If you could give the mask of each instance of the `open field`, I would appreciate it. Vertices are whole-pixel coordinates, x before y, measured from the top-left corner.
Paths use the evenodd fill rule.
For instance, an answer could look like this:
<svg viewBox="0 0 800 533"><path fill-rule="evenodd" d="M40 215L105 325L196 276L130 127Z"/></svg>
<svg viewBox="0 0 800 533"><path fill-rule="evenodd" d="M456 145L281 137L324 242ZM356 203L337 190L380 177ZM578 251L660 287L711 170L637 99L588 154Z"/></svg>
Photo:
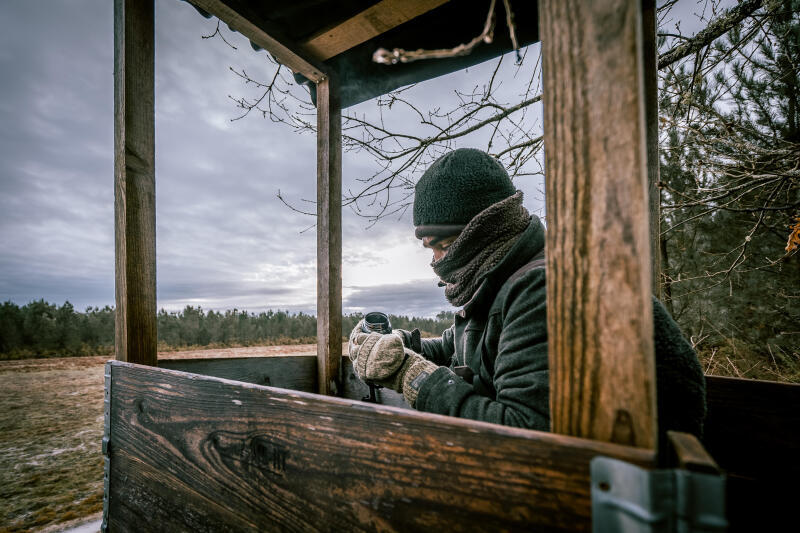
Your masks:
<svg viewBox="0 0 800 533"><path fill-rule="evenodd" d="M102 491L103 463L101 449L103 426L103 375L106 356L15 360L0 362L0 518L0 533L49 529L54 525L96 514L102 510ZM285 354L315 354L317 345L300 345L234 348L159 353L159 358L251 357Z"/></svg>

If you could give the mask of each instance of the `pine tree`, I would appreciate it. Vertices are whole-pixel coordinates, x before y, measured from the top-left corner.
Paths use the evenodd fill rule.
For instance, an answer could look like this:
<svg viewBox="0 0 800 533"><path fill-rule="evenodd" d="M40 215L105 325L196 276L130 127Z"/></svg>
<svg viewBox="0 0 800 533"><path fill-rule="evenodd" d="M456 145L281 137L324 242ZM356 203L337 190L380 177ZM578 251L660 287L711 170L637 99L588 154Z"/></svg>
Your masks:
<svg viewBox="0 0 800 533"><path fill-rule="evenodd" d="M697 343L711 349L726 344L754 354L775 367L800 366L800 256L786 246L794 219L800 211L800 0L786 0L771 4L766 14L733 29L726 38L697 54L693 61L665 74L661 101L662 141L661 176L663 187L663 239L665 292L672 301L674 314Z"/></svg>

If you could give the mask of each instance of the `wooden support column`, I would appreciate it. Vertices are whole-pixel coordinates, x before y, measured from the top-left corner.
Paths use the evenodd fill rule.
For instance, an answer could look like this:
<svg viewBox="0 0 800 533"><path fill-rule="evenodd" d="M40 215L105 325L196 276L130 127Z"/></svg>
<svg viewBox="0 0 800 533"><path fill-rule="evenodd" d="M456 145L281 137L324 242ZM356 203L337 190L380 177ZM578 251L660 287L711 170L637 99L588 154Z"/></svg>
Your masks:
<svg viewBox="0 0 800 533"><path fill-rule="evenodd" d="M657 44L656 38L657 22L655 0L642 0L643 67L646 132L647 165L650 231L651 266L651 291L659 300L662 296L661 285L660 209L659 164L658 99Z"/></svg>
<svg viewBox="0 0 800 533"><path fill-rule="evenodd" d="M551 423L553 432L655 449L657 431L654 370L647 170L640 0L600 0L592 3L575 0L541 0L539 4L543 59L545 145L546 149L547 280Z"/></svg>
<svg viewBox="0 0 800 533"><path fill-rule="evenodd" d="M329 76L317 84L317 297L317 357L319 394L338 395L341 390L342 322L341 311L341 263L342 259L341 198L341 111L337 86Z"/></svg>
<svg viewBox="0 0 800 533"><path fill-rule="evenodd" d="M115 291L116 295L115 338L116 359L140 364L153 365L157 364L155 210L154 134L154 0L114 0L114 81L115 165L114 182L115 204Z"/></svg>

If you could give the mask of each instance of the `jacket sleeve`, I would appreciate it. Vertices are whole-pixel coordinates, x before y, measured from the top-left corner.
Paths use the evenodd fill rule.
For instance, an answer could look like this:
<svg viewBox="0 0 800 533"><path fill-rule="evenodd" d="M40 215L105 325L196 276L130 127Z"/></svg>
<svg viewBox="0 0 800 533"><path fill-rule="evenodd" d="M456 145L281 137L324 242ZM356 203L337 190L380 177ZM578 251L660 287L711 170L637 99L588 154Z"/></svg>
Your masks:
<svg viewBox="0 0 800 533"><path fill-rule="evenodd" d="M493 388L497 392L494 399L478 393L475 384L468 383L446 368L438 368L421 386L415 407L423 411L507 425L547 431L549 427L549 387L545 276L542 268L526 273L512 284L497 310L491 312L488 321L501 320L501 328L497 341L498 351L494 366ZM476 375L476 383L480 378Z"/></svg>
<svg viewBox="0 0 800 533"><path fill-rule="evenodd" d="M450 366L455 350L454 345L454 325L443 332L442 336L438 338L422 339L422 355L427 359L441 366Z"/></svg>
<svg viewBox="0 0 800 533"><path fill-rule="evenodd" d="M454 346L454 325L443 332L442 337L421 339L422 355L427 359L441 366L446 366L450 365L455 349ZM417 351L418 347L413 345L412 336L412 332L400 329L394 330L401 335L405 347Z"/></svg>

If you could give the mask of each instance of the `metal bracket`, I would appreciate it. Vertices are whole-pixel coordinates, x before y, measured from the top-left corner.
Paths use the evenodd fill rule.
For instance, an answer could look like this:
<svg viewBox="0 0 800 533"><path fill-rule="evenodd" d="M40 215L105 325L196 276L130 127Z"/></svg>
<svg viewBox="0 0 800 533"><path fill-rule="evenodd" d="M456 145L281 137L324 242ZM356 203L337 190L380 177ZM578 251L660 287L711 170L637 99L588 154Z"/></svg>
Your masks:
<svg viewBox="0 0 800 533"><path fill-rule="evenodd" d="M677 469L647 470L626 462L605 457L596 457L591 462L591 487L593 532L655 533L705 533L726 531L728 526L725 516L725 476Z"/></svg>
<svg viewBox="0 0 800 533"><path fill-rule="evenodd" d="M102 442L102 451L104 458L104 473L103 484L104 488L103 503L103 517L101 527L101 533L108 533L108 523L109 501L110 496L109 491L110 469L111 445L111 401L112 369L111 361L108 361L105 366L104 381L104 432Z"/></svg>

